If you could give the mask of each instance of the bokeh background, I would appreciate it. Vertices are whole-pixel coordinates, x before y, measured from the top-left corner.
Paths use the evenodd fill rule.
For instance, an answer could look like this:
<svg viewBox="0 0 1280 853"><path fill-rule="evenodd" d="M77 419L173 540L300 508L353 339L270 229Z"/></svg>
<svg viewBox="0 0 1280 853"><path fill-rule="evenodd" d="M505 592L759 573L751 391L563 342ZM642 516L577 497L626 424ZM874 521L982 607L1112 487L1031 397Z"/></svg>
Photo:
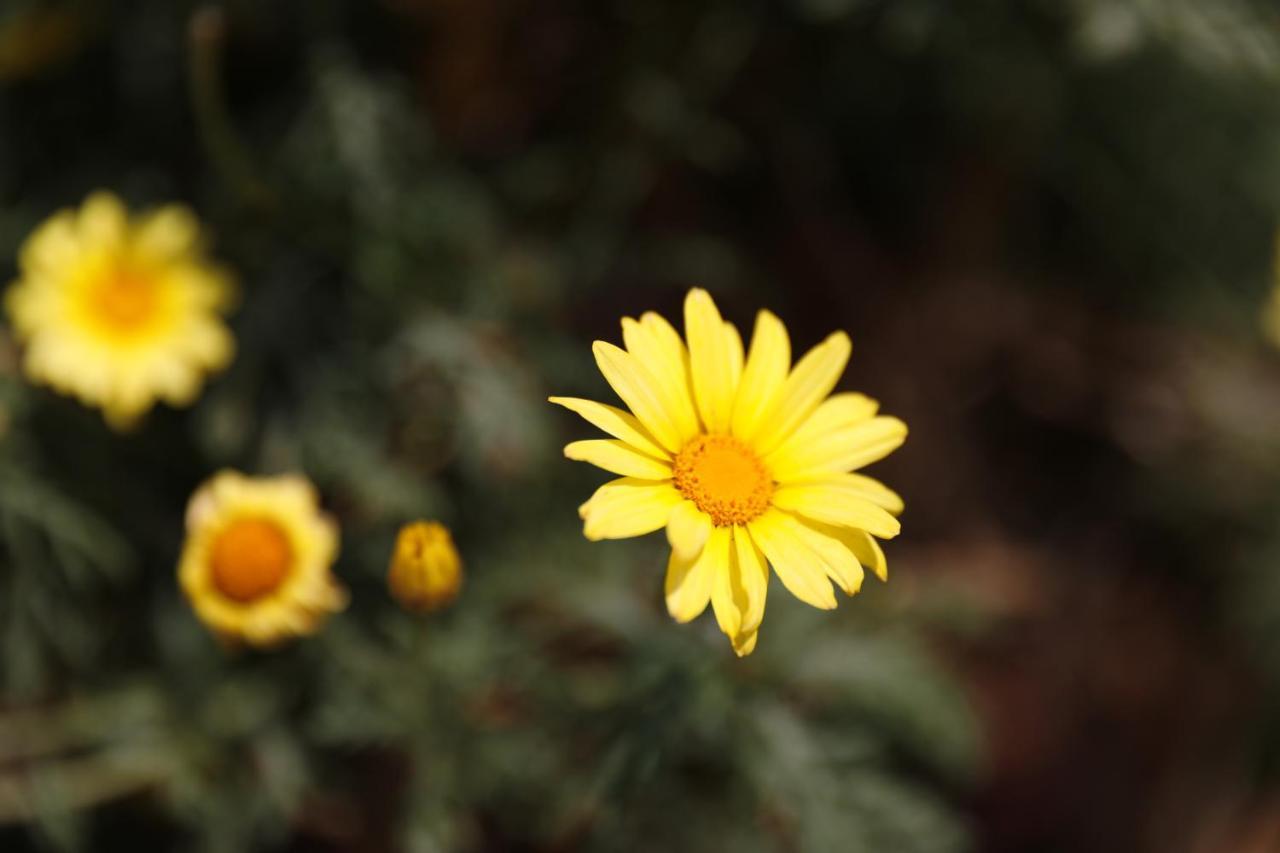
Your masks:
<svg viewBox="0 0 1280 853"><path fill-rule="evenodd" d="M189 410L157 409L138 429L118 435L94 412L23 381L16 342L0 328L0 848L7 850L1131 852L1250 853L1280 850L1280 357L1263 333L1280 203L1280 13L1247 0L378 0L226 0L5 0L0 7L0 278L16 276L16 248L47 215L105 187L139 207L180 200L196 210L242 286L236 361ZM841 327L853 336L854 356L841 388L868 392L912 427L907 446L872 471L906 496L904 535L886 545L892 576L827 614L772 594L758 652L737 660L708 616L679 628L663 612L663 538L588 544L574 510L604 475L560 457L560 446L593 430L544 402L550 392L613 399L589 357L593 338L619 339L618 318L654 308L672 318L695 283L742 327L764 306L786 319L798 349ZM221 467L308 474L343 527L338 571L354 602L318 635L267 653L224 650L195 619L174 581L187 496ZM467 566L465 589L452 609L425 617L402 612L384 587L395 530L418 516L449 523Z"/></svg>

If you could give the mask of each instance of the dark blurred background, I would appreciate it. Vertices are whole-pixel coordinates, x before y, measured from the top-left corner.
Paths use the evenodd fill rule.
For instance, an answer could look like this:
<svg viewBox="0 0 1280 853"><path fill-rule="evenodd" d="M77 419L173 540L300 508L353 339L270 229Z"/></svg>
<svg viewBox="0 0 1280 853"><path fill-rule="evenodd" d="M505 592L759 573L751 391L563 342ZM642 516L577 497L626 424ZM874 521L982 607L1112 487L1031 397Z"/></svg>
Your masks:
<svg viewBox="0 0 1280 853"><path fill-rule="evenodd" d="M118 437L95 414L22 381L13 340L0 337L0 849L419 851L725 850L1250 853L1280 850L1280 359L1266 334L1280 188L1280 11L1248 0L703 0L381 0L193 3L170 0L4 0L0 7L0 278L16 275L16 247L49 214L105 187L138 207L181 200L197 211L242 285L237 360L190 411L158 410L139 431ZM591 339L619 339L617 318L655 308L673 319L689 286L705 286L740 328L763 306L785 318L798 350L840 327L855 341L843 387L868 392L912 428L907 446L872 471L907 498L903 535L886 546L892 577L824 614L774 594L757 654L738 662L708 622L677 628L661 610L661 538L595 545L582 541L574 508L601 478L559 458L559 445L589 430L541 402L548 392L612 399L589 359ZM227 654L206 636L172 580L186 498L202 478L220 467L307 471L344 527L340 573L355 603L320 636L274 653ZM467 589L452 611L425 619L398 612L381 585L397 524L422 515L451 523L468 569Z"/></svg>

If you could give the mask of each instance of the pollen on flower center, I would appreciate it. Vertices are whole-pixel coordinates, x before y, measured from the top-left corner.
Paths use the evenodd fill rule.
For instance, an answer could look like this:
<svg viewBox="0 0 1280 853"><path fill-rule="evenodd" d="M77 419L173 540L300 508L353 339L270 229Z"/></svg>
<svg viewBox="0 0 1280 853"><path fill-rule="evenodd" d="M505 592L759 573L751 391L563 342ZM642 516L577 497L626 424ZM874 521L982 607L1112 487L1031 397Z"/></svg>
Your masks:
<svg viewBox="0 0 1280 853"><path fill-rule="evenodd" d="M246 603L273 592L284 580L288 573L293 555L287 536L278 524L267 519L248 517L235 520L217 535L210 552L211 575L213 583L222 594L237 602Z"/></svg>
<svg viewBox="0 0 1280 853"><path fill-rule="evenodd" d="M150 276L126 269L116 269L105 275L93 284L89 293L89 308L95 319L103 326L118 334L129 334L146 325L154 316L157 300L157 286Z"/></svg>
<svg viewBox="0 0 1280 853"><path fill-rule="evenodd" d="M743 442L726 435L703 435L692 440L677 455L674 462L674 483L679 492L710 516L715 526L727 526L749 522L764 512L769 506L774 487L771 474L757 455Z"/></svg>

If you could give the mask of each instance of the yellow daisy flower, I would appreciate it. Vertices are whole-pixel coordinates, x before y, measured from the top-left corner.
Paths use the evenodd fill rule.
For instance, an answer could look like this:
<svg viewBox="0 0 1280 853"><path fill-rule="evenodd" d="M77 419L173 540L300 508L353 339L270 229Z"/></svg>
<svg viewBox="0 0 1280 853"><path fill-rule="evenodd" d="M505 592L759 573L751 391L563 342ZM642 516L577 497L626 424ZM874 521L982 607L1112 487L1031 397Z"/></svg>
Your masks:
<svg viewBox="0 0 1280 853"><path fill-rule="evenodd" d="M181 587L199 618L223 638L266 647L289 637L314 633L330 614L344 609L348 597L330 570L338 552L339 534L334 521L319 510L316 492L308 480L295 476L252 478L226 470L207 481L192 495L187 512L187 534L178 569Z"/></svg>
<svg viewBox="0 0 1280 853"><path fill-rule="evenodd" d="M229 309L234 289L227 274L204 259L197 220L185 208L169 205L135 220L130 218L119 198L103 191L90 196L79 210L64 210L51 217L26 240L19 255L20 277L6 294L5 305L19 341L25 345L23 367L28 378L102 409L110 425L121 429L138 420L159 398L179 407L194 402L207 374L224 368L233 358L234 341L221 316Z"/></svg>
<svg viewBox="0 0 1280 853"><path fill-rule="evenodd" d="M427 611L439 609L448 605L457 597L462 581L462 566L460 557L448 529L437 522L418 521L404 526L399 532L389 570L388 583L392 595L408 610Z"/></svg>
<svg viewBox="0 0 1280 853"><path fill-rule="evenodd" d="M876 539L897 536L903 501L878 480L852 472L889 454L905 441L907 426L899 419L877 415L878 403L859 393L830 394L851 355L849 338L837 331L791 366L789 337L783 324L769 311L760 311L746 357L738 330L723 320L708 293L694 288L684 305L687 346L669 322L653 312L621 321L625 350L599 340L592 346L600 371L632 412L584 399L553 397L551 401L576 412L614 438L572 442L564 454L622 476L600 488L580 509L588 540L635 537L665 527L672 549L665 582L667 608L676 621L689 622L711 605L719 625L740 657L754 650L765 607L769 564L792 595L813 606L827 610L836 607L831 580L851 596L861 588L864 565L885 580L887 563Z"/></svg>

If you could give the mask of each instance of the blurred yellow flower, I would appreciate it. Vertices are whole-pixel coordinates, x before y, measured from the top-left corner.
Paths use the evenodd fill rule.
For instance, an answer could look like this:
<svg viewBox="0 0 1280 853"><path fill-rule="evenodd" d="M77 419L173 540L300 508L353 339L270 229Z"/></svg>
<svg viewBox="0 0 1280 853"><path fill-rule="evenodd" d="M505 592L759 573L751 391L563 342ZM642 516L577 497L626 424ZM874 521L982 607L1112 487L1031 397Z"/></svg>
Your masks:
<svg viewBox="0 0 1280 853"><path fill-rule="evenodd" d="M25 345L23 367L27 377L102 409L110 425L123 429L137 420L159 399L180 406L194 402L208 373L224 368L233 358L234 341L221 316L229 309L234 288L227 274L204 259L197 220L184 207L166 206L133 221L117 197L101 191L89 197L80 209L59 211L36 230L22 246L19 258L20 277L6 294L5 305L19 341Z"/></svg>
<svg viewBox="0 0 1280 853"><path fill-rule="evenodd" d="M222 638L267 647L286 638L315 632L330 615L346 607L347 595L330 570L338 552L339 536L334 521L319 510L316 492L306 479L296 476L252 478L226 470L207 481L192 495L187 512L187 534L178 569L181 587L199 618Z"/></svg>
<svg viewBox="0 0 1280 853"><path fill-rule="evenodd" d="M448 529L437 522L418 521L404 526L399 532L389 570L388 583L391 593L406 609L418 611L436 610L450 604L457 596L462 580L462 567L460 558Z"/></svg>
<svg viewBox="0 0 1280 853"><path fill-rule="evenodd" d="M785 587L800 600L824 610L836 607L831 580L851 596L861 588L864 565L885 580L888 566L876 539L897 536L903 501L879 481L851 472L886 456L904 442L907 426L897 418L877 416L878 403L858 393L830 394L848 362L850 343L846 334L835 332L791 367L790 341L784 325L769 311L760 311L748 354L735 327L723 320L708 293L697 288L688 294L684 308L687 345L667 321L653 312L621 321L626 350L599 340L592 347L600 370L631 412L583 399L554 397L550 400L579 414L614 438L573 442L564 449L567 458L589 462L622 477L603 485L580 509L588 540L636 537L665 527L672 549L665 583L668 612L679 622L690 622L711 604L720 627L741 657L754 649L764 612L770 564Z"/></svg>

